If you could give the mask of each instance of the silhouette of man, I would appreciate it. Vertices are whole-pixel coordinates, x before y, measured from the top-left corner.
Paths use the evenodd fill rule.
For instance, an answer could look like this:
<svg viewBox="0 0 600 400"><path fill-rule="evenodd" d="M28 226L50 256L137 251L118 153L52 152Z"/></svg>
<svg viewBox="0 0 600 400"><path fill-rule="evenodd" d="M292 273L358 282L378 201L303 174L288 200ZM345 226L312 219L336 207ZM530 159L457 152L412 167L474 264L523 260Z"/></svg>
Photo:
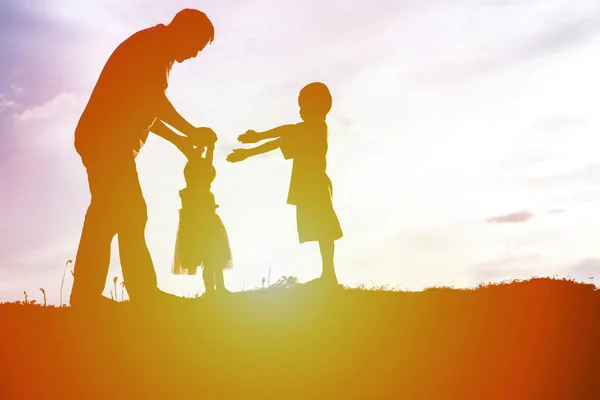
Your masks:
<svg viewBox="0 0 600 400"><path fill-rule="evenodd" d="M209 128L195 128L180 115L166 97L169 75L174 61L181 62L194 57L214 39L214 27L206 15L198 10L184 9L166 26L162 24L137 32L120 44L110 57L102 71L75 131L75 147L86 167L91 195L91 202L86 214L74 268L74 281L70 302L75 307L87 307L99 305L111 301L102 296L108 272L112 239L117 235L123 276L132 302L155 300L165 294L158 289L156 275L150 254L145 241L147 210L138 178L135 160L150 131L174 143L192 140L197 146L216 142L216 134ZM165 122L185 135L181 137L164 124Z"/></svg>

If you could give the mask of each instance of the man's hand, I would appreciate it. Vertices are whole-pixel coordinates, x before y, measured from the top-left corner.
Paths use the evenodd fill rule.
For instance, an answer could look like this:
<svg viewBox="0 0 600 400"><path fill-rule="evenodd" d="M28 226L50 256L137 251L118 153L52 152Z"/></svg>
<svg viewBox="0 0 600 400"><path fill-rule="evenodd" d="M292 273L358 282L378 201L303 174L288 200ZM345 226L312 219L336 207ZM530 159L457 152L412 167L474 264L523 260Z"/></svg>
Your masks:
<svg viewBox="0 0 600 400"><path fill-rule="evenodd" d="M233 163L242 161L246 159L251 155L248 149L235 149L227 156L226 160L232 163Z"/></svg>
<svg viewBox="0 0 600 400"><path fill-rule="evenodd" d="M187 136L193 141L194 145L200 147L204 147L208 145L213 144L217 141L217 136L215 132L211 128L203 127L198 127L191 132Z"/></svg>
<svg viewBox="0 0 600 400"><path fill-rule="evenodd" d="M173 142L176 146L182 153L186 154L194 149L194 147L196 144L192 139L186 136L176 135Z"/></svg>
<svg viewBox="0 0 600 400"><path fill-rule="evenodd" d="M257 132L253 130L248 130L247 132L238 136L238 141L245 144L256 143L260 141L260 138Z"/></svg>

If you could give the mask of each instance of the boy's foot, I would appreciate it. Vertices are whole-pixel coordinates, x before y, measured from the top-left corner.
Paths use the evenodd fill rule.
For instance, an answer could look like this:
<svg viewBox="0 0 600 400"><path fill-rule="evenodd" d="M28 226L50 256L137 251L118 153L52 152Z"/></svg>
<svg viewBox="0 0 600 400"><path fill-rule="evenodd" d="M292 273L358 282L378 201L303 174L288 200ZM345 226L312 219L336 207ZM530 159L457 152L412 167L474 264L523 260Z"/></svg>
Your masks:
<svg viewBox="0 0 600 400"><path fill-rule="evenodd" d="M137 300L138 303L153 305L160 305L164 304L168 305L175 304L180 304L183 298L163 291L157 288L156 290L148 294Z"/></svg>
<svg viewBox="0 0 600 400"><path fill-rule="evenodd" d="M335 279L321 277L316 279L315 279L304 284L305 286L326 289L343 289L343 285L339 284Z"/></svg>

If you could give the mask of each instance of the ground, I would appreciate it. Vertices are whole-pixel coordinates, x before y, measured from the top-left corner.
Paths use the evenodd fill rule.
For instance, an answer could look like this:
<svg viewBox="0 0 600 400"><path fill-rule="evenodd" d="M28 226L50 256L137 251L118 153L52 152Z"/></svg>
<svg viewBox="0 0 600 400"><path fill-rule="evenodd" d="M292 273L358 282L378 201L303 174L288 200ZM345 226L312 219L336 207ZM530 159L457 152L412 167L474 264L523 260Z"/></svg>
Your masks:
<svg viewBox="0 0 600 400"><path fill-rule="evenodd" d="M302 286L237 293L225 297L191 299L181 304L166 304L154 308L125 303L102 312L86 313L72 309L10 303L0 304L0 399L50 398L123 399L173 398L242 399L334 398L455 399L600 399L600 385L597 381L600 364L600 292L595 287L566 280L535 279L464 290L433 288L418 292L379 291L351 289L332 291Z"/></svg>

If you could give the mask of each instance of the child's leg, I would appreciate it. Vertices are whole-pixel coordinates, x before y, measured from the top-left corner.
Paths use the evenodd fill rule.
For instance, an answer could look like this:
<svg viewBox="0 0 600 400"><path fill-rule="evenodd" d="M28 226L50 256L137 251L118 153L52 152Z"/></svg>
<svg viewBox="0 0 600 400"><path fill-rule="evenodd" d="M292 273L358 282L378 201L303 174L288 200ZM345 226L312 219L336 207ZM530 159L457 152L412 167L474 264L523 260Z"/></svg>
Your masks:
<svg viewBox="0 0 600 400"><path fill-rule="evenodd" d="M215 286L217 291L225 291L226 289L224 283L224 276L222 268L216 268L214 271Z"/></svg>
<svg viewBox="0 0 600 400"><path fill-rule="evenodd" d="M334 267L334 240L320 240L319 244L322 260L322 272L321 279L333 282L337 284L338 283L337 278Z"/></svg>
<svg viewBox="0 0 600 400"><path fill-rule="evenodd" d="M213 270L210 265L205 264L203 270L203 277L206 293L211 293L215 291L215 275Z"/></svg>

